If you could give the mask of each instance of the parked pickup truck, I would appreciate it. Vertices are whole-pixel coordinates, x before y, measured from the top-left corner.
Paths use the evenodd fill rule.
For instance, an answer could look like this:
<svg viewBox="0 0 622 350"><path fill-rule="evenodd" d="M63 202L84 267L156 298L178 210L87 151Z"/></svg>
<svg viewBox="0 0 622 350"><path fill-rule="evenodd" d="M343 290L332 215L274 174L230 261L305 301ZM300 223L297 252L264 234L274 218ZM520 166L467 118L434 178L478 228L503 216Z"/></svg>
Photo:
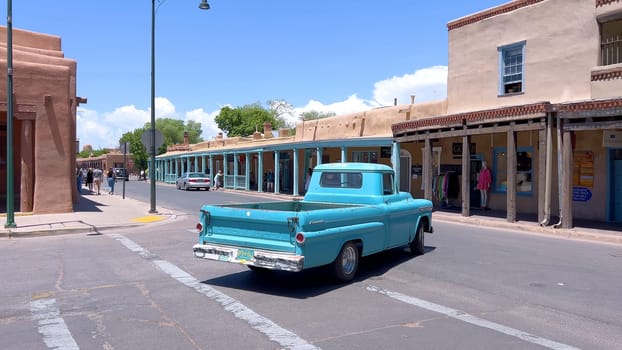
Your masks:
<svg viewBox="0 0 622 350"><path fill-rule="evenodd" d="M253 270L276 270L297 271L329 264L337 279L343 282L351 282L357 271L360 257L409 244L412 254L420 255L424 253L424 232L432 233L432 202L422 199L413 199L409 193L399 192L394 177L393 169L385 165L365 163L331 163L319 165L314 168L307 192L302 200L280 201L240 204L205 205L201 207L197 228L199 232L199 243L193 246L194 257L246 265Z"/></svg>

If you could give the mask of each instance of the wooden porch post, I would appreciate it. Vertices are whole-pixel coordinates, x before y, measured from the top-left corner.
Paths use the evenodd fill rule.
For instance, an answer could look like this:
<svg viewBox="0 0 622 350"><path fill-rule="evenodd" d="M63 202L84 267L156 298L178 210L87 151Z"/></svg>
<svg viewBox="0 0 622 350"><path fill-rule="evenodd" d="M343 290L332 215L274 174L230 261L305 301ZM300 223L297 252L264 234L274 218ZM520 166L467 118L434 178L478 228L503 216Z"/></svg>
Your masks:
<svg viewBox="0 0 622 350"><path fill-rule="evenodd" d="M561 224L562 228L573 228L572 198L572 177L573 163L572 140L571 141L572 132L567 130L563 130L563 145L562 154L563 160L562 179L560 179L562 188L562 194L560 198L562 198L562 203L560 203L562 215Z"/></svg>
<svg viewBox="0 0 622 350"><path fill-rule="evenodd" d="M424 198L428 200L432 201L433 197L432 188L432 149L430 137L426 137L425 142L423 160L423 168L424 194Z"/></svg>
<svg viewBox="0 0 622 350"><path fill-rule="evenodd" d="M462 176L461 180L462 214L464 216L470 216L470 164L470 136L467 135L462 137Z"/></svg>
<svg viewBox="0 0 622 350"><path fill-rule="evenodd" d="M517 160L516 149L516 134L512 127L507 133L507 183L506 196L507 218L507 222L516 222L516 188L517 190L516 181ZM516 122L511 122L510 125L514 126Z"/></svg>
<svg viewBox="0 0 622 350"><path fill-rule="evenodd" d="M547 136L546 129L540 129L538 133L538 158L537 181L538 211L538 223L542 223L544 219L546 188L545 189L546 175L546 152Z"/></svg>

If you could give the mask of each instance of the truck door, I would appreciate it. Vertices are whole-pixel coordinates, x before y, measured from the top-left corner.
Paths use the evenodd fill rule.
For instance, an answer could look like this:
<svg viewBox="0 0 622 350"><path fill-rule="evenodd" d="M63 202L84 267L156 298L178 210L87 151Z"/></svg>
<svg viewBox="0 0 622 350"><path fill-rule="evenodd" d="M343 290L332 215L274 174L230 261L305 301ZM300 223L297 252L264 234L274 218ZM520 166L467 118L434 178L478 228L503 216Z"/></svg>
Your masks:
<svg viewBox="0 0 622 350"><path fill-rule="evenodd" d="M405 202L398 194L392 173L383 173L383 188L384 202L386 206L387 219L386 236L386 248L391 248L403 245L408 243L409 236L414 219ZM413 232L417 228L412 228Z"/></svg>

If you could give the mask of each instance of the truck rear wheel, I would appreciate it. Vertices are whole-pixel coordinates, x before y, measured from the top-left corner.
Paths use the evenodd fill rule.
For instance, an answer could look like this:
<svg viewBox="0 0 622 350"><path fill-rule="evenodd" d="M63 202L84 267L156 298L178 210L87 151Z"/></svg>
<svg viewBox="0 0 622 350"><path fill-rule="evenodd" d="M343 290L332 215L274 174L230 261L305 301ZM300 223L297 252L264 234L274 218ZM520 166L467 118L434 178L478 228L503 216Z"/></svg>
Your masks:
<svg viewBox="0 0 622 350"><path fill-rule="evenodd" d="M337 257L333 263L333 270L337 279L342 282L349 282L353 279L356 274L358 268L360 255L356 244L352 242L347 242L342 248L340 252Z"/></svg>
<svg viewBox="0 0 622 350"><path fill-rule="evenodd" d="M417 232L415 237L411 243L410 244L410 249L412 254L415 255L423 255L425 250L424 243L424 231L423 226L424 225L420 224L417 229Z"/></svg>

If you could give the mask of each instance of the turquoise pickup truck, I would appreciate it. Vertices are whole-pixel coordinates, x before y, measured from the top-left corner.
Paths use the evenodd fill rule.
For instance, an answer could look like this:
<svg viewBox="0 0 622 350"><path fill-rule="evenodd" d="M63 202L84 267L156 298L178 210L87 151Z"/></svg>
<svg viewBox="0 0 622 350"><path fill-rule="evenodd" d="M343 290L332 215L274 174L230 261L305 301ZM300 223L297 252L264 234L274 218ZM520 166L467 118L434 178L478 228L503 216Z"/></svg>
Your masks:
<svg viewBox="0 0 622 350"><path fill-rule="evenodd" d="M385 165L365 163L331 163L315 166L306 194L302 200L240 204L207 205L201 206L198 226L199 242L193 246L194 257L246 265L253 270L274 270L297 271L329 264L337 279L342 282L349 282L355 277L361 257L398 247L409 245L413 254L420 255L424 253L424 232L432 233L432 202L422 199L413 199L409 193L399 191L395 182L393 169Z"/></svg>

